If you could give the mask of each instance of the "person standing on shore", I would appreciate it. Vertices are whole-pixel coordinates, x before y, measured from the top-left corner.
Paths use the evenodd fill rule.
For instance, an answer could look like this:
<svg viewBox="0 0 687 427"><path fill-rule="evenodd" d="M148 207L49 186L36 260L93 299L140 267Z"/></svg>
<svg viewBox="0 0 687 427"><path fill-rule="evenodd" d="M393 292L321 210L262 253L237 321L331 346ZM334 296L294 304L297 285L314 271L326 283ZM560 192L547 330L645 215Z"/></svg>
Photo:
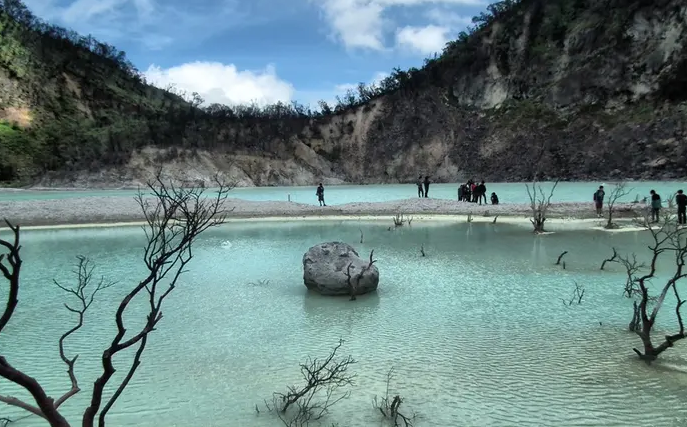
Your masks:
<svg viewBox="0 0 687 427"><path fill-rule="evenodd" d="M427 198L430 184L429 176L425 176L424 181L424 197Z"/></svg>
<svg viewBox="0 0 687 427"><path fill-rule="evenodd" d="M486 194L487 190L486 187L485 182L483 179L480 184L477 186L478 198L479 205L482 205L482 199L484 199L484 204L487 204L487 198Z"/></svg>
<svg viewBox="0 0 687 427"><path fill-rule="evenodd" d="M317 188L316 193L318 200L320 206L325 206L326 208L326 205L324 197L324 188L322 183L321 182Z"/></svg>
<svg viewBox="0 0 687 427"><path fill-rule="evenodd" d="M603 204L603 200L605 196L605 193L603 185L601 185L598 190L594 193L593 199L595 203L596 211L598 217L602 217L603 213L602 214Z"/></svg>
<svg viewBox="0 0 687 427"><path fill-rule="evenodd" d="M424 196L423 185L422 176L420 175L417 180L416 185L417 183L418 192L418 196L419 198L423 198Z"/></svg>
<svg viewBox="0 0 687 427"><path fill-rule="evenodd" d="M678 220L678 224L683 225L687 224L687 195L684 194L681 188L677 193L675 200L677 207Z"/></svg>
<svg viewBox="0 0 687 427"><path fill-rule="evenodd" d="M656 223L659 219L659 215L662 204L660 195L653 190L650 191L651 197L651 206L652 222Z"/></svg>

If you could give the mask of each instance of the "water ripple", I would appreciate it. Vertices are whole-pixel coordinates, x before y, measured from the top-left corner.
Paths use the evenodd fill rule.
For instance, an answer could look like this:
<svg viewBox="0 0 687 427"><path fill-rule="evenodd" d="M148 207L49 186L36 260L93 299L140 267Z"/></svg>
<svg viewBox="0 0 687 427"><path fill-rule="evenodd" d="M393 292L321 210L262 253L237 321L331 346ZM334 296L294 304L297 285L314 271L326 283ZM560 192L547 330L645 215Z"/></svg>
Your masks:
<svg viewBox="0 0 687 427"><path fill-rule="evenodd" d="M623 273L618 269L599 272L599 262L614 246L625 251L641 251L645 243L633 233L606 234L574 232L535 237L523 229L496 224L454 224L424 228L420 226L389 232L378 223L345 224L320 222L306 225L274 224L243 229L238 223L213 232L200 242L190 270L168 301L162 323L151 336L149 346L136 376L111 412L110 426L279 426L268 414L255 415L253 406L300 379L298 364L307 356L322 357L343 337L342 355L351 354L358 362L353 369L357 375L351 398L335 406L328 421L354 427L379 425L378 413L372 409L372 398L385 392L386 373L393 365L395 374L391 392L403 395L405 411L421 413L415 426L626 426L631 425L686 426L687 344L669 350L659 365L648 367L631 356L638 338L626 332L631 302L621 296ZM90 385L99 373L97 359L114 332L113 315L117 300L140 275L140 238L124 233L70 230L26 233L24 285L17 314L0 343L9 361L39 379L54 396L70 386L56 352L59 333L73 317L61 307L65 297L50 283L53 276L67 283L72 277L62 267L80 253L89 253L98 263L98 272L121 281L98 299L81 333L68 343L68 353L81 353L77 369L84 391L64 406L64 413L74 421L87 402ZM377 294L361 296L356 302L307 294L302 282L301 257L308 247L323 240L347 240L365 254L374 248L383 281ZM574 289L573 280L586 286L584 304L567 308L562 302ZM125 318L131 331L141 324L145 301L140 301ZM134 352L118 356L116 380L122 378ZM668 311L659 318L659 330L674 327ZM553 265L558 254L568 249L566 269ZM29 418L16 426L43 426L39 419ZM14 393L17 389L0 382L2 393ZM19 411L2 407L2 415L15 416ZM358 244L360 227L365 233L365 244ZM419 246L424 246L428 257L420 257Z"/></svg>

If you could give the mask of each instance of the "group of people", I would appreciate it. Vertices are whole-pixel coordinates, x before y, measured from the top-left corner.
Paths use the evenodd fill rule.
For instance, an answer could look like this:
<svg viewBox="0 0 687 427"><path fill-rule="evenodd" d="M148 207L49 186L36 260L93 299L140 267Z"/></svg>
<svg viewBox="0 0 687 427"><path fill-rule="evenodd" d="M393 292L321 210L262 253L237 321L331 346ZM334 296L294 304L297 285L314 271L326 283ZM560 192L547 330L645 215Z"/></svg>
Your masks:
<svg viewBox="0 0 687 427"><path fill-rule="evenodd" d="M678 224L684 225L687 224L687 196L681 188L676 194L674 200L677 210ZM649 204L652 222L656 223L659 221L660 211L662 207L662 198L653 188L650 192L650 197ZM602 184L595 192L593 196L594 203L595 201L596 212L599 217L603 216L603 203L605 195L604 187ZM647 203L647 198L645 198L643 203Z"/></svg>
<svg viewBox="0 0 687 427"><path fill-rule="evenodd" d="M425 176L423 181L423 177L420 175L417 180L416 183L418 190L418 197L421 198L426 198L428 197L429 187L431 182L430 181L429 176Z"/></svg>
<svg viewBox="0 0 687 427"><path fill-rule="evenodd" d="M478 185L475 181L471 179L466 183L459 186L458 191L458 200L462 201L482 204L482 201L487 204L486 188L485 181L481 181ZM492 192L490 198L491 204L495 205L499 204L499 199L495 192Z"/></svg>
<svg viewBox="0 0 687 427"><path fill-rule="evenodd" d="M487 204L486 188L485 181L481 181L479 184L471 179L467 183L459 185L458 192L458 200L462 201L482 204L482 201ZM419 198L427 198L430 184L429 176L425 176L424 178L420 175L416 182ZM491 204L498 204L499 200L497 194L493 192L491 194Z"/></svg>
<svg viewBox="0 0 687 427"><path fill-rule="evenodd" d="M458 200L462 201L482 204L482 200L487 205L487 199L486 194L487 190L484 180L478 184L472 179L458 187ZM687 224L687 196L681 188L676 194L674 200L677 208L678 224L684 225ZM650 190L650 208L652 221L655 223L659 221L660 211L662 207L662 201L661 196L654 190ZM423 178L420 174L416 183L418 191L418 197L427 199L431 182L428 175ZM593 199L595 204L596 212L599 217L603 217L603 204L605 196L604 186L602 185L594 192ZM320 206L326 206L324 195L324 188L321 182L316 189L316 194ZM492 192L490 198L493 205L499 204L499 199L495 192ZM644 201L646 204L647 200L645 197Z"/></svg>

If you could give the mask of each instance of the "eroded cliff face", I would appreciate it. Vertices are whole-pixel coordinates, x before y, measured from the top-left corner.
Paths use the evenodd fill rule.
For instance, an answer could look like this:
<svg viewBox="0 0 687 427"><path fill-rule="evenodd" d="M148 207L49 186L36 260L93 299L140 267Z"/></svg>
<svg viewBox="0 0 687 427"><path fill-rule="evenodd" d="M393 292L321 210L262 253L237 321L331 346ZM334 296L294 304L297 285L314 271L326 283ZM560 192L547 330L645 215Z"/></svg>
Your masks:
<svg viewBox="0 0 687 427"><path fill-rule="evenodd" d="M225 134L233 142L207 150L181 150L182 155L169 153L173 149L148 148L135 153L127 165L98 172L45 177L38 185L63 186L67 185L92 186L131 185L147 179L160 164L169 176L181 182L208 182L216 171L221 171L240 185L311 185L317 182L333 183L380 183L413 181L419 174L432 176L436 181L457 182L471 177L493 181L557 178L566 179L677 178L686 176L687 104L687 5L677 0L643 1L603 0L585 5L585 0L558 0L550 2L528 0L479 34L470 65L451 69L450 61L439 65L448 76L446 85L425 84L415 90L404 89L332 117L313 119L286 138L264 137L259 148L241 145L242 128L227 128Z"/></svg>

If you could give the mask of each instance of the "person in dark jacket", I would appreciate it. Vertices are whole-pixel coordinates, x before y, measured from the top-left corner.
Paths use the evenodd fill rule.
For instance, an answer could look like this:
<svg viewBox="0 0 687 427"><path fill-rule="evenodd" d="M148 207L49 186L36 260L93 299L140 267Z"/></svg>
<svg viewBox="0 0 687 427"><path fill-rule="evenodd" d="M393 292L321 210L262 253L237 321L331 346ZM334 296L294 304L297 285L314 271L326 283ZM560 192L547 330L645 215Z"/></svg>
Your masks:
<svg viewBox="0 0 687 427"><path fill-rule="evenodd" d="M429 176L425 176L423 184L424 184L424 197L427 198L430 184Z"/></svg>
<svg viewBox="0 0 687 427"><path fill-rule="evenodd" d="M602 212L603 206L603 202L605 195L604 187L600 186L598 190L594 193L593 198L595 204L597 216L600 217L604 214Z"/></svg>
<svg viewBox="0 0 687 427"><path fill-rule="evenodd" d="M497 205L499 204L499 200L498 197L495 192L492 192L491 195L491 202L493 205Z"/></svg>
<svg viewBox="0 0 687 427"><path fill-rule="evenodd" d="M484 203L486 204L487 203L487 199L486 192L487 191L486 186L484 181L481 181L481 182L476 188L479 205L482 205L482 199L484 199Z"/></svg>
<svg viewBox="0 0 687 427"><path fill-rule="evenodd" d="M677 193L675 200L677 207L678 220L678 224L685 225L687 222L687 195L684 194L681 188Z"/></svg>
<svg viewBox="0 0 687 427"><path fill-rule="evenodd" d="M320 206L326 206L325 200L324 197L324 188L322 183L321 182L317 188L316 193Z"/></svg>
<svg viewBox="0 0 687 427"><path fill-rule="evenodd" d="M660 210L662 206L661 196L651 189L650 193L651 197L650 201L651 205L652 220L654 223L658 222Z"/></svg>

